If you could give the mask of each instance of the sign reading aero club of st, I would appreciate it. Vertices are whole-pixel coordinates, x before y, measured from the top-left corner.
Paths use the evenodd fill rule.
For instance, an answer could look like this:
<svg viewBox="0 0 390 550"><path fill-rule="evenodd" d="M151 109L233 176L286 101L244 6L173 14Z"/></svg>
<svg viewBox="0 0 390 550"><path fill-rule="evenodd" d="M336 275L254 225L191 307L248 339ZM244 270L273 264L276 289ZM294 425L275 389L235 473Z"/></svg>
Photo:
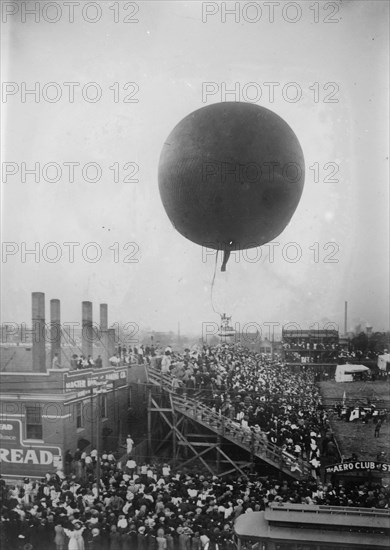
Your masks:
<svg viewBox="0 0 390 550"><path fill-rule="evenodd" d="M375 461L346 461L348 462L340 463L336 464L325 467L325 473L336 473L359 472L369 472L390 473L390 463L379 462Z"/></svg>
<svg viewBox="0 0 390 550"><path fill-rule="evenodd" d="M3 477L16 478L21 476L21 471L25 470L24 466L28 465L29 477L42 477L48 472L61 465L62 461L60 448L38 444L23 442L22 433L22 424L20 420L10 419L0 420L0 472Z"/></svg>

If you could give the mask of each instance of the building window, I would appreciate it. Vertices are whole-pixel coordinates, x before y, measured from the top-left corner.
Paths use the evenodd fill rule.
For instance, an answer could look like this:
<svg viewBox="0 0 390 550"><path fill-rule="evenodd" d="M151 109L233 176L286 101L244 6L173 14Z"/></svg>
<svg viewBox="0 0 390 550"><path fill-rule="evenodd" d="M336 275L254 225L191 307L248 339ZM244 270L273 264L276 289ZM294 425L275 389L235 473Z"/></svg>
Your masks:
<svg viewBox="0 0 390 550"><path fill-rule="evenodd" d="M83 424L82 405L82 403L76 403L76 428L79 429L84 427Z"/></svg>
<svg viewBox="0 0 390 550"><path fill-rule="evenodd" d="M42 411L41 406L37 405L35 406L26 406L26 439L37 439L42 440Z"/></svg>

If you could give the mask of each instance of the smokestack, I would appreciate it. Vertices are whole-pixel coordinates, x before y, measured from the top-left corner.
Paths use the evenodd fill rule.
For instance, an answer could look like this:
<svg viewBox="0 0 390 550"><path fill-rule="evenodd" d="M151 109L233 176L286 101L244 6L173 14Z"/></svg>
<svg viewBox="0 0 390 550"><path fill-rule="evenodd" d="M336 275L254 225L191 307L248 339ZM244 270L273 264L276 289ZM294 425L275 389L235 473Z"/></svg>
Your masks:
<svg viewBox="0 0 390 550"><path fill-rule="evenodd" d="M100 329L103 331L107 331L108 327L108 308L107 304L100 304Z"/></svg>
<svg viewBox="0 0 390 550"><path fill-rule="evenodd" d="M100 333L101 343L103 347L102 357L103 363L103 367L109 367L109 359L112 355L109 354L108 318L108 308L107 304L100 304Z"/></svg>
<svg viewBox="0 0 390 550"><path fill-rule="evenodd" d="M45 294L40 292L32 292L32 329L33 345L32 349L33 361L33 372L46 372L46 360L45 337Z"/></svg>
<svg viewBox="0 0 390 550"><path fill-rule="evenodd" d="M344 334L346 337L347 333L347 317L348 303L349 302L345 301L345 305L344 320Z"/></svg>
<svg viewBox="0 0 390 550"><path fill-rule="evenodd" d="M87 301L83 301L82 304L82 353L86 359L90 354L92 357L93 343L93 336L92 313L92 302Z"/></svg>
<svg viewBox="0 0 390 550"><path fill-rule="evenodd" d="M57 353L59 358L59 362L61 365L61 332L60 309L60 299L50 299L50 330L51 352L51 365L55 355Z"/></svg>
<svg viewBox="0 0 390 550"><path fill-rule="evenodd" d="M115 334L115 330L114 328L110 328L107 332L108 332L108 343L107 347L108 353L108 358L112 357L115 353L115 347L116 341L115 343L116 338Z"/></svg>

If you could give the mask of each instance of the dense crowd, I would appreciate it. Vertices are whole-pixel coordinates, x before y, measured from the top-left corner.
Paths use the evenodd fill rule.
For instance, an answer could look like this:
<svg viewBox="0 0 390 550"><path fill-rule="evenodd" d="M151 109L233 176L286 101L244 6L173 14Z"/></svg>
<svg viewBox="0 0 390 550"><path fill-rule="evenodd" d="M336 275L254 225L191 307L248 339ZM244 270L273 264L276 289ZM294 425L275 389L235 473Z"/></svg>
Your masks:
<svg viewBox="0 0 390 550"><path fill-rule="evenodd" d="M151 355L155 355L155 348L141 345L139 346L130 347L122 346L117 346L114 354L108 360L111 366L139 364L149 361ZM52 368L56 369L61 368L68 368L71 370L98 369L103 367L103 358L99 354L95 359L90 355L86 356L82 354L73 353L69 361L69 365L61 365L58 354L55 354L52 363Z"/></svg>
<svg viewBox="0 0 390 550"><path fill-rule="evenodd" d="M64 462L65 472L59 470L39 481L24 480L20 485L8 486L0 479L1 517L0 548L24 550L234 550L233 523L240 514L264 509L273 502L389 508L390 489L372 481L352 485L324 483L320 475L320 464L339 462L338 452L312 371L304 367L298 374L279 364L275 369L259 355L238 346L225 346L186 349L181 355L168 348L163 351L153 348L121 351L116 354L119 361L144 362L162 373L174 392L202 401L217 415L228 418L244 432L260 434L292 457L305 459L312 464L311 476L300 481L284 479L282 474L276 479L259 470L256 474L217 477L194 470L171 470L169 464L137 464L133 455L133 440L128 436L126 457L121 461L111 452L103 452L100 461L100 484L97 483L98 454L96 450L66 454Z"/></svg>
<svg viewBox="0 0 390 550"><path fill-rule="evenodd" d="M41 481L33 482L26 478L20 486L6 486L4 480L0 480L1 514L0 547L5 549L28 550L234 550L233 521L242 513L263 510L273 502L297 503L307 505L318 504L388 508L390 497L390 490L378 484L366 482L352 487L322 483L312 478L306 481L284 481L252 475L220 478L193 472L171 472L169 464L155 465L144 464L136 465L131 455L122 465L107 454L102 458L100 488L96 482L96 460L91 456L93 467L89 472L83 467L81 476L74 474L64 475L60 470L55 474L49 474Z"/></svg>
<svg viewBox="0 0 390 550"><path fill-rule="evenodd" d="M320 342L291 339L286 339L282 341L282 347L284 351L284 359L286 362L301 363L334 363L342 364L350 362L351 363L363 361L375 361L380 353L368 349L364 352L359 349L346 349L345 346L336 341Z"/></svg>
<svg viewBox="0 0 390 550"><path fill-rule="evenodd" d="M322 456L330 462L336 462L339 457L337 448L331 432L327 414L321 403L321 397L314 381L313 372L308 369L295 374L286 366L278 365L276 369L262 360L260 355L238 346L224 346L208 348L190 354L189 350L182 355L166 350L160 362L151 358L151 365L171 376L173 390L191 397L196 392L197 399L202 401L214 411L238 423L242 429L264 434L269 441L279 446L288 456L305 459L311 463L313 476L318 477Z"/></svg>

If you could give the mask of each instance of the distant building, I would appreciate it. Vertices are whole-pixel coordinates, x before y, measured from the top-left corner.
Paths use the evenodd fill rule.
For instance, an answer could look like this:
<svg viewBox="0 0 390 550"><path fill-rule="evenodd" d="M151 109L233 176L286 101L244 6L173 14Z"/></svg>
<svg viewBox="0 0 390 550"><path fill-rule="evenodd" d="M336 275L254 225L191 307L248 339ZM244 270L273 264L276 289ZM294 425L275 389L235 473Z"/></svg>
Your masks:
<svg viewBox="0 0 390 550"><path fill-rule="evenodd" d="M337 330L282 330L282 359L285 363L318 364L337 364L339 349L339 334Z"/></svg>
<svg viewBox="0 0 390 550"><path fill-rule="evenodd" d="M46 372L12 373L0 373L1 388L0 395L0 451L1 473L4 478L31 477L41 477L62 465L64 454L69 449L73 454L77 447L91 449L97 446L100 438L100 449L113 450L117 448L120 436L126 432L127 426L120 425L123 414L129 406L128 367L113 367L95 370L90 369L75 371L50 369Z"/></svg>
<svg viewBox="0 0 390 550"><path fill-rule="evenodd" d="M13 361L12 369L4 365L0 377L0 451L1 475L8 480L23 477L39 478L63 465L64 457L68 449L72 454L78 449L116 451L121 440L128 433L127 413L131 404L130 383L145 380L144 366L124 365L110 366L108 358L114 355L115 339L109 337L107 325L107 305L101 304L100 321L102 347L104 354L103 368L90 367L79 370L71 370L66 362L60 363L64 357L61 345L61 331L57 331L58 336L51 339L49 351L46 342L45 329L45 308L44 293L33 293L33 324L35 332L44 336L34 338L28 356L31 362L27 370ZM92 326L92 303L83 301L82 327ZM88 331L83 330L82 349L84 357L93 354L93 342L87 337ZM51 300L51 322L60 325L58 300ZM49 368L57 363L59 368ZM48 352L51 359L49 363L47 356Z"/></svg>

